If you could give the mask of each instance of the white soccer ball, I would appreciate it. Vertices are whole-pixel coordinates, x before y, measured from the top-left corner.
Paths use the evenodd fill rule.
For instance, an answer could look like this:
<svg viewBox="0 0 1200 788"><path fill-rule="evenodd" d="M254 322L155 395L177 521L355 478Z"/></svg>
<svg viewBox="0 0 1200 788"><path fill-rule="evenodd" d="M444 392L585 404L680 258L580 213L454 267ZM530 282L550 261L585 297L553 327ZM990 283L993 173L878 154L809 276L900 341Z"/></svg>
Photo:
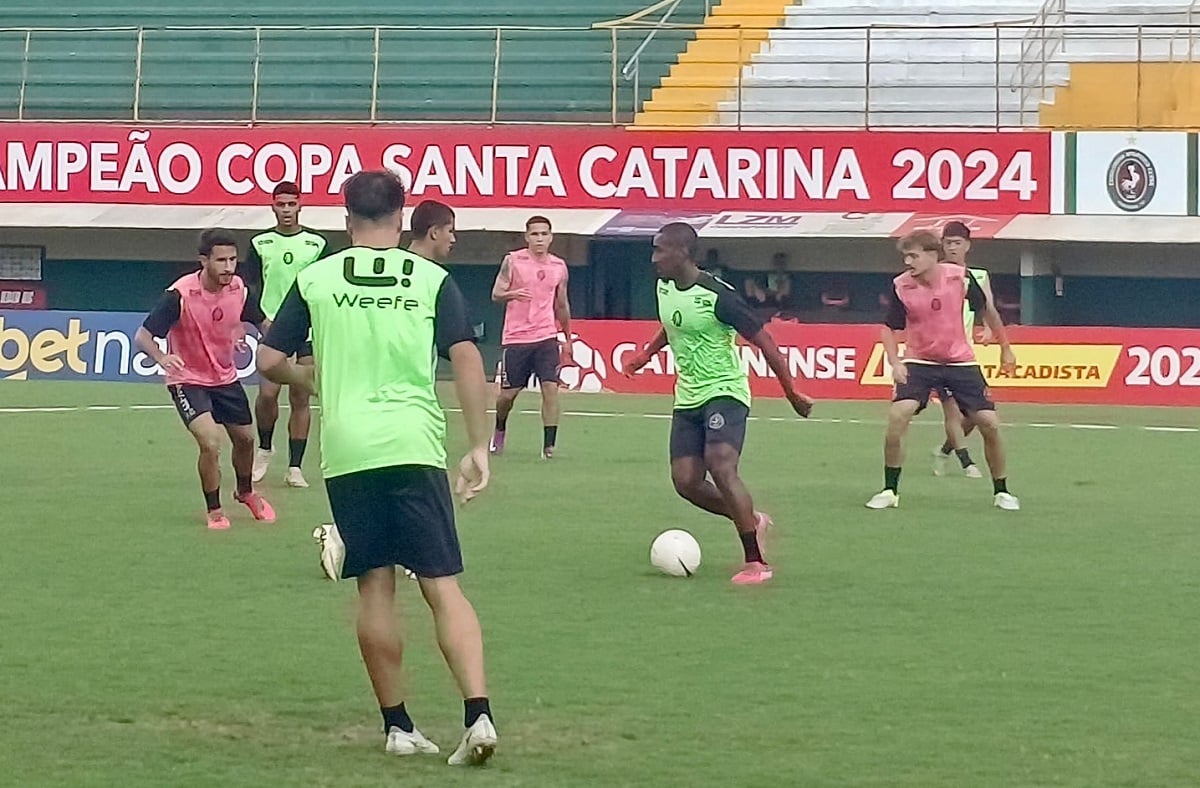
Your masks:
<svg viewBox="0 0 1200 788"><path fill-rule="evenodd" d="M607 369L602 354L578 339L573 339L571 343L571 355L574 365L563 367L560 371L560 382L562 386L571 391L586 393L597 393L603 390L603 382L607 375Z"/></svg>
<svg viewBox="0 0 1200 788"><path fill-rule="evenodd" d="M691 577L698 569L701 562L701 548L696 539L685 530L673 529L661 533L651 545L650 560L652 565L667 575L682 577Z"/></svg>

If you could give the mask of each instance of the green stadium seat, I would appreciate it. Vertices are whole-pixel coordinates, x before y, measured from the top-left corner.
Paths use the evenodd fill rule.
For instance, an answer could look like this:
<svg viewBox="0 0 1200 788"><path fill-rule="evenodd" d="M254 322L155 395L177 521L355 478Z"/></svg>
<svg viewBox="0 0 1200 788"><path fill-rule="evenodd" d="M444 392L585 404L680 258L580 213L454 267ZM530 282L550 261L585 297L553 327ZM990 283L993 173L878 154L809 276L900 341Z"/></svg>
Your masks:
<svg viewBox="0 0 1200 788"><path fill-rule="evenodd" d="M11 0L5 4L5 26L60 29L33 31L27 65L24 54L25 32L0 32L0 118L16 118L23 72L25 76L25 117L132 119L135 93L138 26L144 28L138 117L149 120L250 119L254 90L255 33L242 26L290 26L260 31L257 116L261 120L312 119L369 120L373 82L374 31L365 26L399 26L381 31L376 116L380 120L491 120L497 32L465 27L502 27L496 114L498 120L601 120L612 115L612 34L606 30L520 30L530 26L587 28L595 22L623 17L646 6L645 0L613 0L592 4L569 0L517 0L504 4L474 0L443 0L415 16L400 3L353 0L335 8L325 0L258 2L159 0L106 4L77 0L51 3ZM640 99L645 100L692 35L689 31L663 30L642 57ZM618 68L646 37L646 30L623 30L617 38ZM695 24L703 20L703 0L685 0L674 21ZM618 99L624 121L635 111L633 85L620 79ZM341 29L309 30L295 28L338 25ZM176 29L204 25L204 30Z"/></svg>

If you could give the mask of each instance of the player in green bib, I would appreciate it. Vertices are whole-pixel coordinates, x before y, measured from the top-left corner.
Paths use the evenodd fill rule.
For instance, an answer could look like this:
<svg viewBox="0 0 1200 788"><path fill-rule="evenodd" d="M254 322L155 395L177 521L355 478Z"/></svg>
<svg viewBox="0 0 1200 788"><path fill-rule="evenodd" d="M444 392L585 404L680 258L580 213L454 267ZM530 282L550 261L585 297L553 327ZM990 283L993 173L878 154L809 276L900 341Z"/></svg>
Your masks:
<svg viewBox="0 0 1200 788"><path fill-rule="evenodd" d="M982 478L983 474L971 457L965 440L975 429L974 423L965 417L949 391L939 390L937 394L942 405L946 440L940 447L934 450L934 474L940 476L947 474L951 454L955 455L961 466L964 475L970 478ZM968 267L967 255L971 248L971 231L962 221L951 221L944 226L942 234L943 260L968 268L990 302L994 303L988 273L985 269ZM969 340L974 336L976 316L968 304L964 303L963 314L964 326ZM984 344L988 343L986 328Z"/></svg>
<svg viewBox="0 0 1200 788"><path fill-rule="evenodd" d="M465 502L481 492L488 483L488 385L463 296L444 267L413 250L398 250L405 190L398 176L386 170L352 175L344 187L351 247L301 270L258 352L258 370L268 379L320 395L321 459L334 524L318 528L324 570L332 579L356 577L359 599L357 640L383 716L387 752L401 756L439 751L414 725L405 706L400 672L403 647L395 612L396 566L405 567L414 575L433 614L438 643L464 697L465 731L450 765L479 765L491 756L497 740L487 695L479 620L456 580L463 567L446 464L446 420L435 389L437 356L449 359L471 447L458 466L457 491ZM420 247L430 255L454 242L453 213L422 204L413 214L414 234L429 242ZM311 332L316 368L289 362Z"/></svg>
<svg viewBox="0 0 1200 788"><path fill-rule="evenodd" d="M694 228L683 222L664 226L654 238L653 260L659 280L656 286L661 330L652 342L628 361L623 374L634 375L665 347L670 344L677 374L670 440L671 475L676 492L697 507L733 521L743 547L745 564L732 581L743 586L770 581L774 571L763 556L763 539L771 518L754 508L753 499L737 473L751 404L749 380L735 343L738 334L760 350L795 411L804 418L810 414L814 401L796 389L787 363L760 318L733 288L698 267L698 238Z"/></svg>
<svg viewBox="0 0 1200 788"><path fill-rule="evenodd" d="M326 254L327 244L323 236L300 226L300 190L294 182L285 181L278 184L272 192L272 210L276 218L276 227L253 237L245 266L247 282L259 295L259 303L270 325L301 270ZM255 403L255 412L259 441L255 457L252 480L257 483L265 477L273 454L273 435L279 412L280 387L269 381L261 381ZM290 413L288 422L289 442L289 464L284 480L291 487L308 487L301 469L311 422L309 398L297 389L289 388ZM301 364L311 364L312 347L308 343L297 352Z"/></svg>

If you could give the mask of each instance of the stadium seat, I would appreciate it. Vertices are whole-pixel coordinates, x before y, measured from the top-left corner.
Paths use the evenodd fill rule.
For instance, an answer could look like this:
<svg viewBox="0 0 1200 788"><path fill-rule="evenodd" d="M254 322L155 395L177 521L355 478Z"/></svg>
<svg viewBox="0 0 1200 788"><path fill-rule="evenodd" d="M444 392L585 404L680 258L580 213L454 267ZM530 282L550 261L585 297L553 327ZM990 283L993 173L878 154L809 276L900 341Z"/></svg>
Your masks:
<svg viewBox="0 0 1200 788"><path fill-rule="evenodd" d="M495 27L502 27L495 120L609 120L613 111L613 35L608 29L588 29L595 23L624 17L648 5L641 0L610 0L592 5L566 0L515 0L504 4L479 0L443 0L414 14L402 4L357 0L335 7L322 0L199 3L170 0L97 4L81 0L51 3L14 0L5 4L5 27L62 28L31 33L24 101L19 100L27 35L21 30L0 32L0 117L125 119L133 117L139 26L143 30L139 114L142 119L250 119L255 87L254 61L258 51L257 119L370 119L375 45L373 29L349 29L351 25L394 26L381 31L376 116L378 120L491 120L497 37ZM639 58L638 78L642 86L657 84L693 32L684 28L659 31ZM617 65L621 68L649 34L646 28L623 30L617 35ZM618 111L628 121L635 111L635 82L618 78ZM696 24L703 18L703 0L684 0L671 21ZM312 30L304 26L334 26L344 29ZM257 40L252 26L263 26Z"/></svg>

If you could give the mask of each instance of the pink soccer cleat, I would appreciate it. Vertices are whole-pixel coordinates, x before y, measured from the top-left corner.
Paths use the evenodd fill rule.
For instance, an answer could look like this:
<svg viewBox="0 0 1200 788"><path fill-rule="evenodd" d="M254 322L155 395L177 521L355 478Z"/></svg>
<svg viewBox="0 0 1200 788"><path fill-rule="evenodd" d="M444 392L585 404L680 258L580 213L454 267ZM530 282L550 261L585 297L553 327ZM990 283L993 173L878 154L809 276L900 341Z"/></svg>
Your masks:
<svg viewBox="0 0 1200 788"><path fill-rule="evenodd" d="M737 585L755 585L764 583L770 580L773 576L773 569L767 564L759 562L751 562L744 565L743 569L732 578L732 582Z"/></svg>
<svg viewBox="0 0 1200 788"><path fill-rule="evenodd" d="M236 499L247 507L257 521L271 523L275 522L276 518L276 514L273 508L263 496L255 492L251 492L244 495L235 495Z"/></svg>
<svg viewBox="0 0 1200 788"><path fill-rule="evenodd" d="M506 432L498 430L494 432L489 448L492 455L503 455Z"/></svg>
<svg viewBox="0 0 1200 788"><path fill-rule="evenodd" d="M231 525L229 520L221 510L208 511L207 518L207 526L209 530L226 530L230 529Z"/></svg>

